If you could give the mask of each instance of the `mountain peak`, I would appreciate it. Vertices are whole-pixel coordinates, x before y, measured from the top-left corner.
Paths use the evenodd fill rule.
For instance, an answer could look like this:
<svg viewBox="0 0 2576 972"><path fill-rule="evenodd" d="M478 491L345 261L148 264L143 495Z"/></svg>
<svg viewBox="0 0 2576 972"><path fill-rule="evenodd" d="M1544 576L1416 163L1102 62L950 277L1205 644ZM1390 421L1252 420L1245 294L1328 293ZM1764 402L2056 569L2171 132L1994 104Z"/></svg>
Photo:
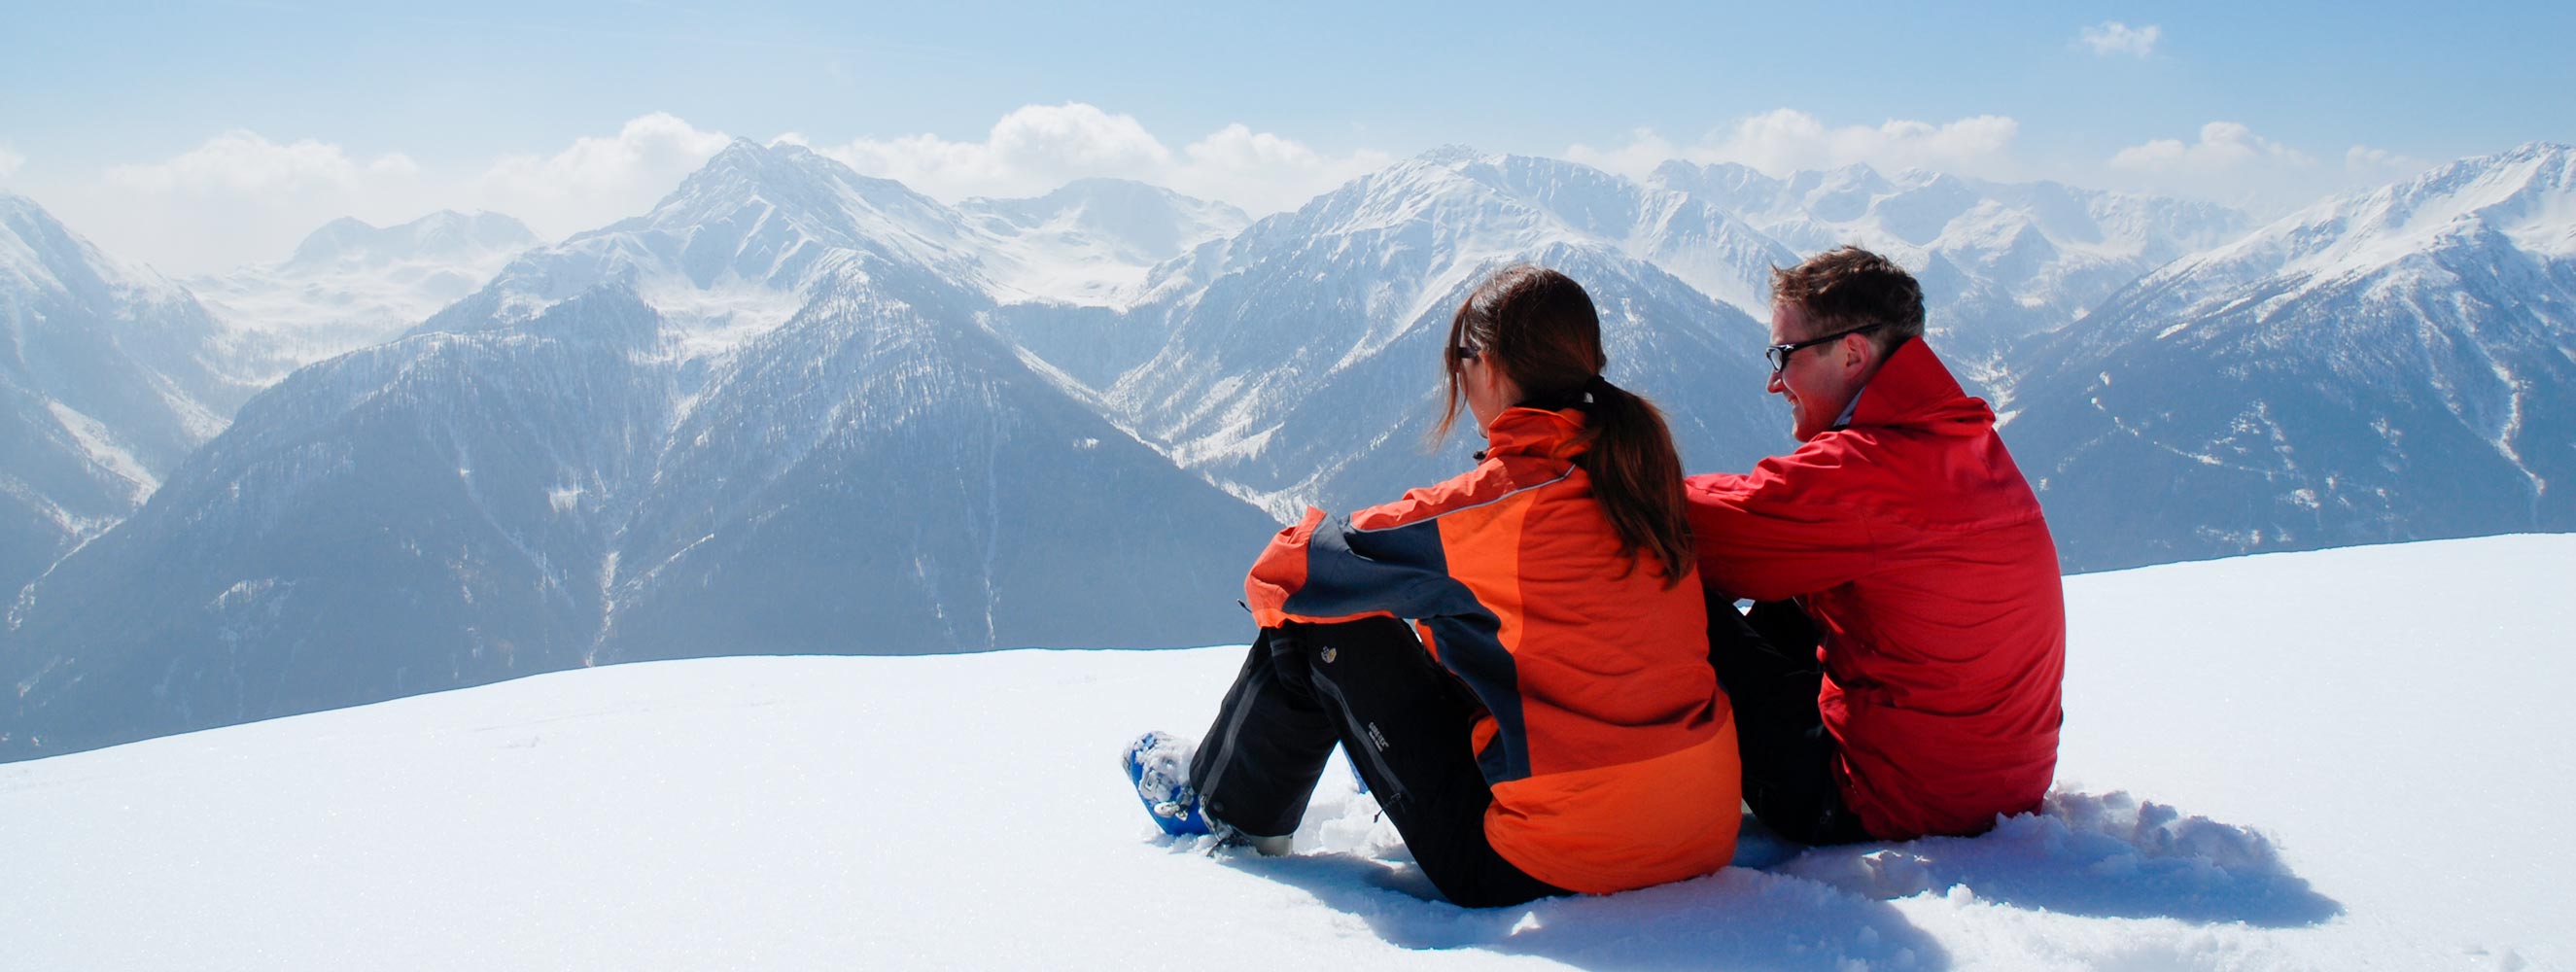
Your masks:
<svg viewBox="0 0 2576 972"><path fill-rule="evenodd" d="M795 157L787 150L803 148L790 144L767 146L738 137L683 181L681 189L684 193L691 184L730 178L766 178L790 169Z"/></svg>
<svg viewBox="0 0 2576 972"><path fill-rule="evenodd" d="M861 175L840 162L795 142L782 142L766 146L739 137L692 174L654 208L655 215L671 209L697 214L730 209L756 197L799 216L841 212L853 204L887 210L916 210L937 205L893 180Z"/></svg>
<svg viewBox="0 0 2576 972"><path fill-rule="evenodd" d="M61 227L59 223L43 207L27 197L0 191L0 219L8 220L6 226L13 227L20 225Z"/></svg>
<svg viewBox="0 0 2576 972"><path fill-rule="evenodd" d="M769 157L773 147L764 145L745 137L737 136L707 162L706 167L713 167L729 165L757 165L760 161ZM780 148L793 143L781 143Z"/></svg>
<svg viewBox="0 0 2576 972"><path fill-rule="evenodd" d="M478 211L471 214L442 209L403 224L381 228L350 216L332 220L308 235L288 257L286 267L312 269L352 265L378 266L422 260L468 262L497 253L514 251L541 244L542 240L522 222L508 215Z"/></svg>
<svg viewBox="0 0 2576 972"><path fill-rule="evenodd" d="M959 213L890 180L864 176L837 161L791 141L767 145L736 138L643 214L576 234L511 263L492 281L493 306L514 322L601 282L615 279L640 288L666 320L682 330L716 328L733 339L760 332L785 320L815 284L864 259L925 271L918 279L974 284L982 280L973 233Z"/></svg>
<svg viewBox="0 0 2576 972"><path fill-rule="evenodd" d="M41 206L27 197L0 190L0 217L15 220L22 220L34 217L50 219Z"/></svg>
<svg viewBox="0 0 2576 972"><path fill-rule="evenodd" d="M2333 211L2353 213L2365 236L2397 236L2413 249L2428 246L2428 238L2464 231L2499 233L2530 252L2562 257L2576 254L2576 148L2557 143L2533 142L2496 154L2459 160L2430 170L2413 178L2331 207Z"/></svg>
<svg viewBox="0 0 2576 972"><path fill-rule="evenodd" d="M2493 157L2505 163L2530 160L2576 156L2576 145L2546 141L2531 141Z"/></svg>
<svg viewBox="0 0 2576 972"><path fill-rule="evenodd" d="M1701 163L1675 157L1661 163L1652 171L1655 176L1710 178L1721 178L1735 182L1779 181L1750 166L1730 161L1720 161Z"/></svg>
<svg viewBox="0 0 2576 972"><path fill-rule="evenodd" d="M1808 194L1882 190L1888 186L1887 180L1876 170L1865 163L1856 162L1836 168L1823 170L1802 170L1791 177L1790 183L1794 190Z"/></svg>
<svg viewBox="0 0 2576 972"><path fill-rule="evenodd" d="M2527 177L2545 177L2554 170L2563 170L2576 165L2576 147L2536 140L2499 153L2464 158L2434 167L2411 180L2399 183L2399 187L2443 191L2493 177L2499 173L2523 173Z"/></svg>
<svg viewBox="0 0 2576 972"><path fill-rule="evenodd" d="M1688 193L1706 198L1731 211L1742 212L1767 210L1776 205L1784 182L1749 166L1732 162L1693 163L1679 158L1661 163L1649 176L1647 183L1650 187Z"/></svg>
<svg viewBox="0 0 2576 972"><path fill-rule="evenodd" d="M1465 144L1451 143L1428 150L1414 157L1415 161L1426 164L1443 166L1475 161L1484 158L1484 154L1473 147Z"/></svg>

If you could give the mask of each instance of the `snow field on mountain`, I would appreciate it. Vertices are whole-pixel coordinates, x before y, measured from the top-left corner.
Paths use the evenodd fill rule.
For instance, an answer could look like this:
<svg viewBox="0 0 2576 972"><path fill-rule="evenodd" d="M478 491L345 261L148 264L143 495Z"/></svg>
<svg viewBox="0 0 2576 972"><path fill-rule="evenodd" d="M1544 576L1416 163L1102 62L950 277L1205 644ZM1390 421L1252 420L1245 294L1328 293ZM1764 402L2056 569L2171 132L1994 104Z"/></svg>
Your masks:
<svg viewBox="0 0 2576 972"><path fill-rule="evenodd" d="M1242 650L1018 652L932 657L702 659L579 671L0 766L0 968L1146 968L1574 965L1589 968L2554 968L2571 961L2574 852L2544 836L2575 799L2568 636L2576 611L2563 586L2576 537L2552 534L2274 555L2070 578L2069 721L2052 809L1982 836L1804 852L1754 836L1734 867L1709 877L1625 894L1471 912L1436 901L1342 768L1329 771L1292 857L1269 860L1159 837L1116 772L1115 755L1141 729L1203 730Z"/></svg>
<svg viewBox="0 0 2576 972"><path fill-rule="evenodd" d="M48 401L44 405L61 427L71 435L94 465L132 484L134 505L140 506L159 485L159 479L125 447L116 441L112 432L96 420L60 402Z"/></svg>

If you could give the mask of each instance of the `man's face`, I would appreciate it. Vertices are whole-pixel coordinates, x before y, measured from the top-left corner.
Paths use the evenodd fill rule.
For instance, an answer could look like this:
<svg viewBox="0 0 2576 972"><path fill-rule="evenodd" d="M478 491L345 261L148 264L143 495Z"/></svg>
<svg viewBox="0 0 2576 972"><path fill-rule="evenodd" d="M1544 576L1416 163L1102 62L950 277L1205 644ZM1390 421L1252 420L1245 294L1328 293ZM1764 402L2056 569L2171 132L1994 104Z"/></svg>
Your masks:
<svg viewBox="0 0 2576 972"><path fill-rule="evenodd" d="M1869 354L1867 337L1856 335L1791 352L1784 367L1771 375L1767 391L1784 396L1791 408L1794 438L1803 442L1830 428L1866 380ZM1820 336L1800 308L1790 305L1779 305L1774 307L1770 329L1771 344L1789 344Z"/></svg>

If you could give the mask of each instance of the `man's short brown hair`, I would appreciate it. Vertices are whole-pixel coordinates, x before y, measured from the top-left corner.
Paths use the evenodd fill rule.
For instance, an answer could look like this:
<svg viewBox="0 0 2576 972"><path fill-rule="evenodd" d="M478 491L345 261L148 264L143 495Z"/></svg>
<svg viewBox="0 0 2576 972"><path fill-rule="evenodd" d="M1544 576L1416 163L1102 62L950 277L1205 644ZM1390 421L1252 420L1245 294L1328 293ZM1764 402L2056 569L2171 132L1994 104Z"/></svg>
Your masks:
<svg viewBox="0 0 2576 972"><path fill-rule="evenodd" d="M1921 336L1925 322L1921 287L1911 275L1888 259L1857 247L1845 246L1812 257L1788 269L1773 267L1773 306L1797 306L1816 331L1809 338L1876 324L1883 326L1868 335L1885 352L1891 352L1906 341Z"/></svg>

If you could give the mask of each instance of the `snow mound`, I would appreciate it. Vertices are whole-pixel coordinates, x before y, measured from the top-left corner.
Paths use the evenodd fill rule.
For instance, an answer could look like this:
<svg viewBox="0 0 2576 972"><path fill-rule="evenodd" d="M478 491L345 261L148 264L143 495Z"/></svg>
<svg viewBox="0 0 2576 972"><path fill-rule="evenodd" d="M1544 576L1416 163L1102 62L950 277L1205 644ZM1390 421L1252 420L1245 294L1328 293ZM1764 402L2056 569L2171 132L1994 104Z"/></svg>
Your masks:
<svg viewBox="0 0 2576 972"><path fill-rule="evenodd" d="M2070 578L2071 651L2060 786L2040 813L2005 819L1986 836L1800 850L1749 828L1737 865L1698 879L1624 893L1471 911L1440 902L1344 767L1329 767L1289 856L1271 859L1161 835L1110 758L1142 728L1204 726L1244 651L1014 652L922 657L723 658L602 667L0 766L0 932L8 968L1314 968L1568 966L1591 969L2530 969L2576 961L2572 851L2548 836L2576 795L2561 767L2576 759L2565 636L2576 610L2562 589L2576 536L2553 534L2273 555Z"/></svg>
<svg viewBox="0 0 2576 972"><path fill-rule="evenodd" d="M1859 896L1885 900L1936 892L1953 899L1968 898L2060 913L2125 918L2163 917L2210 923L2241 923L2265 927L2293 927L2324 922L2343 910L2292 872L2266 835L2252 828L2221 823L2121 792L2100 795L2059 791L2051 795L2043 813L2004 818L1993 832L1977 838L1932 838L1895 845L1868 845L1810 850L1774 868L1774 872L1825 883Z"/></svg>

